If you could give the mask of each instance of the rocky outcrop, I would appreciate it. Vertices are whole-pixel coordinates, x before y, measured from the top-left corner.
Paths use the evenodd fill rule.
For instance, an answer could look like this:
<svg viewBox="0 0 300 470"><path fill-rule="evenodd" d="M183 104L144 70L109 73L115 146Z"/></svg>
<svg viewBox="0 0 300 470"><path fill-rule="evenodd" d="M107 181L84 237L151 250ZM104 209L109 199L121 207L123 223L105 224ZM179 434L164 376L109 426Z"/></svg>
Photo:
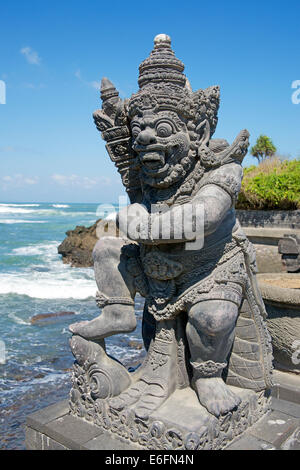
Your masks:
<svg viewBox="0 0 300 470"><path fill-rule="evenodd" d="M58 252L61 256L64 263L70 264L74 267L89 267L93 266L92 252L95 245L99 238L103 236L115 236L119 234L114 221L103 220L99 219L95 224L89 227L77 226L74 230L70 230L66 232L67 237L63 241L58 248Z"/></svg>
<svg viewBox="0 0 300 470"><path fill-rule="evenodd" d="M34 316L30 319L31 324L38 324L51 323L59 320L66 317L75 315L75 312L69 311L62 311L53 313L38 314Z"/></svg>

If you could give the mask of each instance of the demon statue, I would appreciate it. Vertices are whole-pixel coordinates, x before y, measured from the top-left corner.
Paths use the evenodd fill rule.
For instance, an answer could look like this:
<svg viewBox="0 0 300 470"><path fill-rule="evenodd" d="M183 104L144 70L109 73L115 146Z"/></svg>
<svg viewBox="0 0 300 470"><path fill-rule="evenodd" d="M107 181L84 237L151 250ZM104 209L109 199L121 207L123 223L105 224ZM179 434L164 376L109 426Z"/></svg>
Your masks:
<svg viewBox="0 0 300 470"><path fill-rule="evenodd" d="M109 433L142 448L190 449L195 448L221 448L252 424L268 409L268 390L271 385L272 351L264 320L265 310L257 285L255 255L236 218L234 206L240 189L243 174L241 164L248 148L249 133L243 129L231 146L226 140L212 138L218 121L219 87L215 86L193 92L183 72L184 64L174 56L169 36L161 34L154 39L154 49L139 69L139 91L128 100L122 100L111 82L104 77L101 86L102 109L94 112L94 120L105 141L108 153L120 173L131 203L127 208L120 211L117 218L123 237L102 237L96 245L93 252L96 282L99 290L96 299L102 313L94 320L71 324L71 346L75 359L71 397L71 411L102 426ZM145 298L143 321L143 338L147 354L144 362L133 374L105 352L105 338L115 334L131 332L136 328L134 301L137 291ZM186 230L187 220L191 221L191 229Z"/></svg>

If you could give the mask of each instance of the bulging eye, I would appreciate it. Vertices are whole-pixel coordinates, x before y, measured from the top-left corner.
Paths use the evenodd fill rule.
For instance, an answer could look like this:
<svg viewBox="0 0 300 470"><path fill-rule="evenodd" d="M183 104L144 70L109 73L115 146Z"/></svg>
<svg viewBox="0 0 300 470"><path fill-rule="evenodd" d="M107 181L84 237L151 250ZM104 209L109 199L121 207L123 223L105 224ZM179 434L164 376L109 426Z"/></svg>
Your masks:
<svg viewBox="0 0 300 470"><path fill-rule="evenodd" d="M134 139L136 138L141 131L141 128L138 126L136 125L132 127L132 135Z"/></svg>
<svg viewBox="0 0 300 470"><path fill-rule="evenodd" d="M164 137L168 137L173 133L173 129L171 125L170 124L166 122L162 122L157 125L156 130L158 136L164 138Z"/></svg>

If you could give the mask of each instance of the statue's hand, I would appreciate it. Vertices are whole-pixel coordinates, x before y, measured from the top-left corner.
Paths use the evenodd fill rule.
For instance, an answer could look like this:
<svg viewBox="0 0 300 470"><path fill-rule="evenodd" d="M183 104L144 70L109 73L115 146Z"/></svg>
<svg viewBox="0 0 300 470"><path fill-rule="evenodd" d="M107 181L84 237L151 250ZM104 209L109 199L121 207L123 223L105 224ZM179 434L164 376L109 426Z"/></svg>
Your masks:
<svg viewBox="0 0 300 470"><path fill-rule="evenodd" d="M140 228L148 224L149 214L146 208L142 205L137 202L122 209L117 215L117 226L129 239L137 241L141 239Z"/></svg>

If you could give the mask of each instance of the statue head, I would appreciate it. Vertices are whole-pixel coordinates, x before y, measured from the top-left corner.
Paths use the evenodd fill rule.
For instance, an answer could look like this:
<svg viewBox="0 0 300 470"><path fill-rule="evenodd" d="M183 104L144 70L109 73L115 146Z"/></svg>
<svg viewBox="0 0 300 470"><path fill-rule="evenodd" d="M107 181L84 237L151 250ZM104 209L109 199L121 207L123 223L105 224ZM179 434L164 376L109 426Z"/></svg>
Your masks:
<svg viewBox="0 0 300 470"><path fill-rule="evenodd" d="M149 187L163 190L160 194L164 199L164 189L174 185L180 185L196 165L195 173L202 174L198 167L220 163L214 152L224 149L224 142L214 143L214 148L209 147L212 143L211 139L217 124L217 114L219 106L219 86L214 86L193 92L188 80L184 74L184 64L176 58L171 46L170 37L162 33L154 38L154 47L149 57L142 62L139 68L139 91L128 100L122 100L114 86L108 79L103 78L101 88L102 108L94 113L95 123L107 143L106 147L111 159L116 165L131 200L137 200L145 188Z"/></svg>
<svg viewBox="0 0 300 470"><path fill-rule="evenodd" d="M216 97L213 127L209 125L206 114L208 103L211 107L210 97L205 101L207 90L193 93L187 79L183 73L184 65L180 60L176 58L172 50L170 37L164 34L160 34L154 38L154 48L149 57L139 67L139 81L140 90L129 99L128 112L132 136L132 148L138 157L142 178L145 184L158 188L165 188L183 180L188 172L194 167L197 157L197 150L200 140L209 139L216 124L216 114L218 107L219 91L218 87L211 87L210 92L214 90Z"/></svg>

